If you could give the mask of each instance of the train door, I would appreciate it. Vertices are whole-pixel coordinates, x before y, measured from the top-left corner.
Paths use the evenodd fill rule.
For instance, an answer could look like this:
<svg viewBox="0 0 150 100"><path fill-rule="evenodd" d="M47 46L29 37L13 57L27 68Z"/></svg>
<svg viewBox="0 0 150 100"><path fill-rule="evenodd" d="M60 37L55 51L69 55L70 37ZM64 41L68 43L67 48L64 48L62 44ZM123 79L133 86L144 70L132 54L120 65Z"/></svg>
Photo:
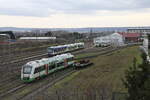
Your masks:
<svg viewBox="0 0 150 100"><path fill-rule="evenodd" d="M68 65L67 59L65 59L64 62L64 66L67 67Z"/></svg>
<svg viewBox="0 0 150 100"><path fill-rule="evenodd" d="M37 68L35 68L34 75L35 78L38 79L39 79L40 75L40 69L39 71L40 67Z"/></svg>
<svg viewBox="0 0 150 100"><path fill-rule="evenodd" d="M47 76L48 74L48 64L46 64L45 67L45 72Z"/></svg>

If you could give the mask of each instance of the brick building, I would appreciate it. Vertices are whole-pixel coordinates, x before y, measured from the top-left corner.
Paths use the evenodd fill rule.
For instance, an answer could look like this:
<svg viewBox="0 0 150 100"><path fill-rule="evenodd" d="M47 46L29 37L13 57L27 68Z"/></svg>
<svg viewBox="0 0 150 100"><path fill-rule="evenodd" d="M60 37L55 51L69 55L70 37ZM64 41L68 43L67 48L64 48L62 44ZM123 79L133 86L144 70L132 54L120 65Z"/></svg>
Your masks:
<svg viewBox="0 0 150 100"><path fill-rule="evenodd" d="M141 34L139 33L129 33L123 32L119 32L119 34L121 34L123 36L124 40L126 43L135 42L139 42L141 37Z"/></svg>

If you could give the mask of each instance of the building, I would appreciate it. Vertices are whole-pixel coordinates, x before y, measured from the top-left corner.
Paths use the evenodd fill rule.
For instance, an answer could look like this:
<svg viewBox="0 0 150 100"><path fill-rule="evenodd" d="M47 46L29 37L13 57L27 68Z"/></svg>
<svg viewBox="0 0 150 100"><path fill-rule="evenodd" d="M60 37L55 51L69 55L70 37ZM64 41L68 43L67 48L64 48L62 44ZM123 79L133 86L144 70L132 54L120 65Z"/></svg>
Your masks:
<svg viewBox="0 0 150 100"><path fill-rule="evenodd" d="M122 35L125 43L138 42L139 42L141 38L141 34L139 33L131 33L121 32L117 32L121 35Z"/></svg>
<svg viewBox="0 0 150 100"><path fill-rule="evenodd" d="M122 35L121 35L118 33L113 33L113 34L105 36L94 38L94 42L93 40L95 46L106 46L110 45L117 46L123 46L124 44L123 38Z"/></svg>
<svg viewBox="0 0 150 100"><path fill-rule="evenodd" d="M19 40L26 41L43 41L56 40L56 37L20 37Z"/></svg>
<svg viewBox="0 0 150 100"><path fill-rule="evenodd" d="M105 46L109 45L111 41L109 36L104 36L100 37L94 38L94 42L93 40L95 46Z"/></svg>
<svg viewBox="0 0 150 100"><path fill-rule="evenodd" d="M117 46L123 46L124 44L124 40L122 35L118 33L114 33L110 35L111 43L112 45Z"/></svg>
<svg viewBox="0 0 150 100"><path fill-rule="evenodd" d="M131 33L135 33L146 34L150 34L150 27L138 27L136 28L129 28L128 27L127 32Z"/></svg>
<svg viewBox="0 0 150 100"><path fill-rule="evenodd" d="M12 40L16 39L16 38L12 31L0 31L0 34L7 34L9 38L10 39L14 39Z"/></svg>

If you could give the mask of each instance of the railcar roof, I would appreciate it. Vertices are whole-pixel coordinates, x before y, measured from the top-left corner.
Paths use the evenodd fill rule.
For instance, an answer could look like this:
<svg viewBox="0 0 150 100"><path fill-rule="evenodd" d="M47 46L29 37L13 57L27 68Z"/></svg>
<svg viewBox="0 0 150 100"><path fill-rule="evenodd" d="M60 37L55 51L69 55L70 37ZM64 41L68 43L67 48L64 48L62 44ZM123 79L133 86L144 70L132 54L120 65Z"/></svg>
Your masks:
<svg viewBox="0 0 150 100"><path fill-rule="evenodd" d="M58 48L68 47L64 45L60 46L56 46L48 47L49 48L55 49Z"/></svg>
<svg viewBox="0 0 150 100"><path fill-rule="evenodd" d="M28 65L34 67L42 66L43 65L55 62L60 62L64 60L65 59L70 58L75 56L70 53L65 53L67 54L63 54L52 57L48 58L43 58L39 60L31 61L25 64L26 65Z"/></svg>
<svg viewBox="0 0 150 100"><path fill-rule="evenodd" d="M63 45L55 46L47 47L50 48L54 48L52 49L59 48L66 47L78 45L84 45L84 42L78 42L80 43L75 43Z"/></svg>

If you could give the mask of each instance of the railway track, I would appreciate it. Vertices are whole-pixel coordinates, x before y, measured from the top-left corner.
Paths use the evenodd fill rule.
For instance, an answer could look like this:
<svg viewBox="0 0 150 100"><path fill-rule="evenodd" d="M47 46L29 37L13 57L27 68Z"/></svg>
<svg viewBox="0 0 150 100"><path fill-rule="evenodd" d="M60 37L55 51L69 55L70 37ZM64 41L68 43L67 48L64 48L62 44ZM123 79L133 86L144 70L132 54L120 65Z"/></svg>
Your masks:
<svg viewBox="0 0 150 100"><path fill-rule="evenodd" d="M18 90L19 89L20 89L26 86L28 84L22 84L18 86L4 93L0 94L0 96L1 98L5 96Z"/></svg>
<svg viewBox="0 0 150 100"><path fill-rule="evenodd" d="M14 63L18 61L23 59L32 58L33 56L33 58L37 55L44 54L44 52L46 56L45 50L42 50L41 51L26 53L22 54L14 55L7 56L0 58L0 66L2 66L6 64L9 64Z"/></svg>
<svg viewBox="0 0 150 100"><path fill-rule="evenodd" d="M46 85L42 85L42 87L39 87L35 89L32 90L34 91L31 91L27 94L19 98L16 99L21 99L26 100L24 99L29 100L26 98L28 98L43 90L46 89L46 88L51 86L55 83L64 78L59 77L61 78L59 78L58 76L58 79L54 81L53 79L53 81L51 80L49 84L49 81ZM104 49L103 49L98 52L101 52L97 55L84 57L85 58L91 58L96 57L100 55L103 55L108 54L121 48L116 48L110 49L106 48ZM17 90L24 89L22 88L27 87L25 86L20 85L16 87L12 89L11 89L6 92L2 94L1 93L1 97L5 97L9 94L14 94ZM76 70L70 70L70 72L65 73L67 74L63 76L69 75L67 73L72 73ZM77 55L79 52L79 51L78 50ZM80 52L80 53L84 53L82 52ZM83 59L82 57L81 59ZM36 89L36 93L35 91Z"/></svg>

